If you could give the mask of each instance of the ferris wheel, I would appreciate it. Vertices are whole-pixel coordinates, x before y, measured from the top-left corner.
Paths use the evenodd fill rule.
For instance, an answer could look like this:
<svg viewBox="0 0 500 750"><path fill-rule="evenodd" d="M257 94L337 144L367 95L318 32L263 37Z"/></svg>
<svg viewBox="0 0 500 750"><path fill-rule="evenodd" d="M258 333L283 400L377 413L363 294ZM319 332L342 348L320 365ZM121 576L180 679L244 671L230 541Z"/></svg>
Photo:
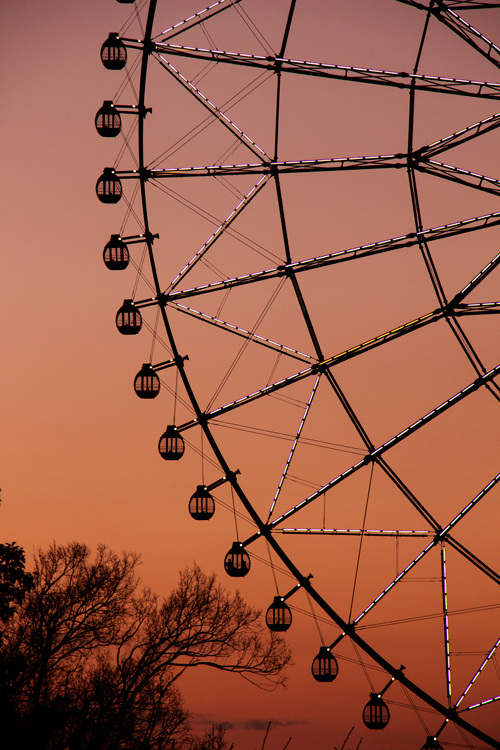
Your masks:
<svg viewBox="0 0 500 750"><path fill-rule="evenodd" d="M389 726L394 683L429 712L423 721L423 749L439 748L462 736L500 749L497 727L500 707L498 545L495 539L495 503L500 498L498 455L500 384L498 270L500 263L500 180L482 172L499 168L494 157L500 119L500 47L479 30L482 18L499 23L500 3L471 0L394 0L394 29L409 28L390 51L367 49L362 31L358 40L342 34L355 7L332 2L324 19L312 3L267 4L249 0L220 0L186 17L174 17L175 5L155 0L117 0L133 10L120 33L111 33L100 49L103 66L126 73L115 97L105 101L94 119L98 134L122 139L118 158L97 180L96 195L103 204L126 203L125 218L104 247L104 264L112 270L136 269L133 292L116 313L117 330L128 337L148 327L150 359L139 369L132 386L140 399L154 399L166 388L174 416L157 442L160 458L178 462L189 449L201 455L200 477L187 503L192 520L207 521L225 507L236 521L236 535L221 552L227 575L242 579L260 564L270 567L267 627L284 633L310 602L321 641L311 645L311 678L323 684L341 680L349 643L370 683L359 709L366 728L377 730ZM348 65L336 55L349 47L363 56L405 60L406 71ZM314 34L305 19L315 13Z"/></svg>

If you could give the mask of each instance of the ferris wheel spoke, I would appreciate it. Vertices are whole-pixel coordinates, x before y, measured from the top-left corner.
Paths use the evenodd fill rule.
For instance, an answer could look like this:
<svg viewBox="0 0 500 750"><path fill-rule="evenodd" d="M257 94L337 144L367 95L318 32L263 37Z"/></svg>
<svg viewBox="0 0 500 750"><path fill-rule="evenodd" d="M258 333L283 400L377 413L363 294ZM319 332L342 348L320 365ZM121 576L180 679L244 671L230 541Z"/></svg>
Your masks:
<svg viewBox="0 0 500 750"><path fill-rule="evenodd" d="M500 8L500 3L496 0L447 0L447 6L451 8L457 8L463 10L479 10Z"/></svg>
<svg viewBox="0 0 500 750"><path fill-rule="evenodd" d="M167 298L170 302L233 287L245 285L281 276L290 271L297 273L303 272L315 268L321 268L338 263L391 251L415 246L424 240L428 242L500 225L500 211L489 214L403 235L397 237L299 261L293 262L272 268L170 293ZM460 293L464 296L471 291L468 286ZM495 267L500 261L500 255L494 259Z"/></svg>
<svg viewBox="0 0 500 750"><path fill-rule="evenodd" d="M385 588L360 614L353 622L356 625L397 585L428 553L432 549L438 544L446 540L456 548L456 540L452 539L449 533L486 495L500 480L500 474L497 474L475 497L464 508L450 523L439 531L428 545L406 566L404 570L389 583Z"/></svg>
<svg viewBox="0 0 500 750"><path fill-rule="evenodd" d="M235 65L275 70L279 67L281 73L290 74L305 75L393 87L406 90L415 85L416 90L478 98L500 99L500 84L480 81L371 69L308 61L231 52L215 49L165 44L156 44L155 49L160 55L165 54Z"/></svg>
<svg viewBox="0 0 500 750"><path fill-rule="evenodd" d="M500 265L500 252L451 300L450 305L456 306L472 292L494 269Z"/></svg>
<svg viewBox="0 0 500 750"><path fill-rule="evenodd" d="M422 226L419 197L414 167L411 163L408 170L409 183L414 217L421 252L429 277L434 288L439 305L447 323L477 375L485 374L486 370L470 341L455 316L455 311L448 302L440 279L426 238L421 231ZM414 89L410 97L410 107L409 118L410 122L409 133L409 151L411 146L413 129L414 107ZM487 388L498 401L500 397L496 392L500 389L493 381ZM492 265L488 263L487 270Z"/></svg>
<svg viewBox="0 0 500 750"><path fill-rule="evenodd" d="M456 701L455 706L458 707L467 694L482 672L492 657L494 656L497 649L500 645L500 637L486 656L486 657L468 684L458 700ZM500 699L500 695L498 698L492 700Z"/></svg>
<svg viewBox="0 0 500 750"><path fill-rule="evenodd" d="M435 532L439 531L440 527L437 521L423 505L407 486L391 466L387 462L384 457L379 457L377 461L378 464L392 482L415 509L432 527Z"/></svg>
<svg viewBox="0 0 500 750"><path fill-rule="evenodd" d="M318 375L315 381L309 397L295 437L288 457L275 493L269 512L268 521L269 521L279 497L297 446L307 417L320 380L320 375Z"/></svg>
<svg viewBox="0 0 500 750"><path fill-rule="evenodd" d="M447 7L452 8L456 7L457 9L464 10L479 10L499 8L500 4L495 0L447 0ZM420 10L429 11L429 2L427 5L422 3L417 0L395 0L398 2L410 5Z"/></svg>
<svg viewBox="0 0 500 750"><path fill-rule="evenodd" d="M283 174L318 173L330 171L342 171L364 169L391 168L400 169L406 165L406 154L389 154L387 155L375 155L348 157L342 157L280 161L276 160L242 164L221 164L165 168L150 168L149 177L156 179L175 179L187 177L259 175L269 175L273 173Z"/></svg>
<svg viewBox="0 0 500 750"><path fill-rule="evenodd" d="M248 395L205 414L205 418L213 419L225 413L257 399L271 394L305 378L309 377L319 371L327 372L333 366L391 340L436 320L443 316L440 310L435 313L430 313L425 316L372 339L321 362L315 362L315 364L288 377L280 380ZM157 304L157 299L135 302L136 307L140 308ZM335 380L332 384L342 401L341 391ZM192 422L179 427L179 429L188 429L196 424ZM364 441L367 446L369 442L367 438ZM249 336L256 335L248 332Z"/></svg>
<svg viewBox="0 0 500 750"><path fill-rule="evenodd" d="M484 373L486 369L476 351L458 320L457 317L467 314L473 314L479 310L483 313L500 311L500 306L497 307L495 303L478 303L470 305L457 305L457 301L461 300L477 287L500 262L500 253L461 291L459 292L447 306L447 311L452 310L454 314L446 315L446 320L449 326L477 374ZM500 387L493 381L487 388L497 400L500 400Z"/></svg>
<svg viewBox="0 0 500 750"><path fill-rule="evenodd" d="M323 353L296 275L292 269L286 273L291 281L295 295L301 311L302 316L311 339L317 358L323 360ZM326 378L340 402L352 424L368 449L374 448L372 444L354 411L348 401L340 386L329 369L326 369ZM281 189L279 174L274 171L274 176L284 245L287 264L291 264L291 253L289 244L287 226ZM280 91L278 82L275 147L275 157L277 158ZM295 442L289 460L269 513L271 515L280 492L283 481L295 449ZM295 5L294 0L291 4L287 27L289 26ZM311 395L311 400L319 383L319 375ZM310 404L307 405L303 420L305 421ZM286 30L283 44L284 48L288 33ZM304 423L301 423L300 431Z"/></svg>
<svg viewBox="0 0 500 750"><path fill-rule="evenodd" d="M231 225L234 221L266 184L269 178L268 176L263 176L247 193L221 224L217 228L211 236L172 281L166 291L167 295L176 286L200 260Z"/></svg>
<svg viewBox="0 0 500 750"><path fill-rule="evenodd" d="M487 371L470 341L459 322L454 315L447 315L446 320L455 337L468 359L478 376Z"/></svg>
<svg viewBox="0 0 500 750"><path fill-rule="evenodd" d="M215 317L211 316L206 313L187 307L178 303L170 303L170 307L190 316L195 317L207 323L222 329L234 335L240 336L279 353L303 362L308 361L315 361L315 358L309 355L282 344L278 343L252 332Z"/></svg>
<svg viewBox="0 0 500 750"><path fill-rule="evenodd" d="M206 418L212 419L240 406L272 393L313 374L315 370L328 372L331 367L398 338L444 317L445 313L441 310L436 310L346 350L331 357L318 362L308 368L259 390L206 414ZM241 336L274 350L303 361L313 357L256 334L192 308L186 307L178 303L170 303L175 309L224 329L231 333ZM356 419L346 400L342 396L338 383L330 380L331 384L351 417L357 423ZM472 351L476 358L475 368L478 375L485 374L485 369L470 344ZM156 299L136 301L136 307L141 308L157 304ZM358 423L358 431L362 436L367 447L372 447L368 438ZM494 310L500 312L500 303L484 303L490 310L492 305ZM474 314L477 310L484 311L476 305L471 308L470 314ZM469 314L469 309L460 309L459 314ZM179 429L188 429L193 423L187 423ZM458 323L451 317L452 323L458 327ZM475 361L471 353L471 362ZM491 384L496 388L496 382Z"/></svg>
<svg viewBox="0 0 500 750"><path fill-rule="evenodd" d="M447 302L446 296L425 236L421 234L423 228L418 190L413 164L410 163L408 169L408 176L412 207L417 235L419 240L419 248L430 280L435 292L437 300L443 312L446 308ZM409 126L409 149L410 151L413 132L415 92L413 88L410 93Z"/></svg>
<svg viewBox="0 0 500 750"><path fill-rule="evenodd" d="M428 242L446 237L452 237L461 234L479 230L488 227L497 226L500 222L500 212L495 212L455 222L425 230L420 231L416 233L416 237L422 237Z"/></svg>
<svg viewBox="0 0 500 750"><path fill-rule="evenodd" d="M204 413L206 414L212 407L228 380L231 376L247 347L250 342L249 338L245 336L246 340L237 353L222 379L217 386L215 391L208 404ZM252 331L249 333L255 333L274 303L284 286L285 280L283 279L276 287L254 324Z"/></svg>
<svg viewBox="0 0 500 750"><path fill-rule="evenodd" d="M364 169L383 169L388 168L401 169L406 163L406 154L384 154L382 155L373 155L349 157L339 157L328 159L305 160L295 161L274 161L270 163L269 168L274 169L280 174L317 173L332 171L348 171Z"/></svg>
<svg viewBox="0 0 500 750"><path fill-rule="evenodd" d="M373 450L373 444L365 431L339 384L329 367L325 373L327 381L330 385L352 424L368 450Z"/></svg>
<svg viewBox="0 0 500 750"><path fill-rule="evenodd" d="M448 603L447 582L446 559L445 546L443 543L441 549L441 577L442 599L443 616L444 638L445 662L445 668L447 692L448 706L451 707L451 699L452 695L451 686L451 675L450 652Z"/></svg>
<svg viewBox="0 0 500 750"><path fill-rule="evenodd" d="M161 66L176 80L220 122L245 146L258 158L263 157L268 161L270 160L266 153L228 117L190 81L177 70L163 55L159 55L158 59Z"/></svg>
<svg viewBox="0 0 500 750"><path fill-rule="evenodd" d="M444 2L440 2L438 9L431 9L431 13L442 23L455 33L493 64L500 68L500 48L479 31L461 17Z"/></svg>
<svg viewBox="0 0 500 750"><path fill-rule="evenodd" d="M149 164L149 168L152 169L165 162L176 153L186 146L188 143L196 138L216 121L211 111L201 120L186 133L153 159ZM255 79L245 85L236 93L223 102L219 107L227 112L237 105L266 82L273 74L265 71L258 75ZM224 156L219 157L221 161L226 158L235 151L241 145L239 139L235 138L235 144L224 150ZM213 64L208 62L205 68Z"/></svg>
<svg viewBox="0 0 500 750"><path fill-rule="evenodd" d="M399 582L403 580L406 576L438 543L438 539L434 538L388 585L383 590L353 621L353 625L357 626L366 615L373 610L373 609Z"/></svg>
<svg viewBox="0 0 500 750"><path fill-rule="evenodd" d="M500 695L487 699L475 704L461 710L461 712L470 711L470 710L484 706L500 700Z"/></svg>
<svg viewBox="0 0 500 750"><path fill-rule="evenodd" d="M173 38L179 34L189 30L241 2L243 0L218 0L200 11L161 32L151 39L159 39L163 37L163 41Z"/></svg>
<svg viewBox="0 0 500 750"><path fill-rule="evenodd" d="M288 442L294 439L294 434L258 427L251 425L220 420L213 420L211 423L224 428L267 437ZM364 455L363 450L358 447L335 443L302 436L301 443L314 448L321 448L351 455ZM305 408L306 402L285 398L284 401L289 405ZM319 485L300 480L308 486L317 488ZM297 477L293 477L293 479L299 481Z"/></svg>
<svg viewBox="0 0 500 750"><path fill-rule="evenodd" d="M273 533L278 533L286 535L292 535L349 536L362 536L379 537L383 538L388 537L412 538L429 537L433 532L426 530L413 530L377 529L351 529L329 528L299 528L285 528L273 529Z"/></svg>
<svg viewBox="0 0 500 750"><path fill-rule="evenodd" d="M500 374L500 365L497 366L484 375L478 378L472 383L444 402L420 419L368 454L362 459L319 489L283 514L270 525L273 528L311 503L329 489L337 485L367 465L381 456L387 451L413 434L431 421L468 396L476 391L480 386L485 385L496 376ZM446 528L447 532L465 515L464 511ZM500 477L500 473L488 486L488 491ZM477 500L468 505L466 512L474 505Z"/></svg>
<svg viewBox="0 0 500 750"><path fill-rule="evenodd" d="M419 328L436 320L443 316L441 311L436 311L381 335L332 357L316 363L307 368L229 403L217 409L204 414L204 419L211 420L237 408L280 390L313 375L319 371L324 371L328 375L330 368L364 352ZM330 373L329 380L334 390L348 412L350 408L337 382ZM147 301L135 302L136 307L140 308L157 304L156 299ZM368 438L358 423L358 431L366 445L372 447ZM179 430L188 430L198 422L192 421L179 426ZM495 376L496 370L493 370L483 376L485 384ZM467 388L474 389L479 386L475 383ZM352 421L356 423L356 418L352 412ZM378 459L373 452L369 454Z"/></svg>
<svg viewBox="0 0 500 750"><path fill-rule="evenodd" d="M427 174L451 181L495 195L500 195L500 181L493 178L450 165L428 159L430 160L418 160L414 165L414 169Z"/></svg>
<svg viewBox="0 0 500 750"><path fill-rule="evenodd" d="M463 545L455 539L451 535L447 534L447 540L450 545L466 559L476 567L484 574L496 583L500 585L500 574L487 565Z"/></svg>
<svg viewBox="0 0 500 750"><path fill-rule="evenodd" d="M461 316L466 316L480 314L495 314L500 313L500 302L484 302L482 303L471 303L457 306L456 313L454 314Z"/></svg>
<svg viewBox="0 0 500 750"><path fill-rule="evenodd" d="M271 394L292 384L300 381L315 374L317 370L317 366L312 366L263 388L248 395L227 404L212 411L204 413L203 417L207 422L212 420L239 407ZM195 426L199 422L196 420L192 420L179 426L177 430L183 431Z"/></svg>
<svg viewBox="0 0 500 750"><path fill-rule="evenodd" d="M500 472L465 506L463 510L452 519L447 526L440 531L439 536L443 538L448 538L449 533L492 489L500 480ZM457 544L456 539L449 542L456 546Z"/></svg>
<svg viewBox="0 0 500 750"><path fill-rule="evenodd" d="M364 630L374 629L388 625L396 625L442 618L442 612L440 611L426 614L388 620L371 623L364 623L356 628L357 632ZM476 613L482 611L491 610L500 608L500 604L487 605L483 607L474 607L456 610L449 610L449 614L450 616ZM420 579L421 580L429 580L428 578ZM418 579L414 578L412 580L420 580ZM435 577L433 580L437 580Z"/></svg>
<svg viewBox="0 0 500 750"><path fill-rule="evenodd" d="M459 322L455 316L446 316L447 322L458 342L477 374L485 373L486 369L474 347ZM497 401L500 401L500 386L494 380L486 385L487 389Z"/></svg>
<svg viewBox="0 0 500 750"><path fill-rule="evenodd" d="M323 359L323 353L304 298L297 279L293 270L288 270L286 274L290 280L304 321L310 337L317 359ZM276 189L282 235L286 258L287 268L290 268L291 262L291 252L285 215L279 176L277 173L273 173Z"/></svg>
<svg viewBox="0 0 500 750"><path fill-rule="evenodd" d="M291 0L285 28L281 46L279 54L279 57L283 57L285 53L291 26L296 4L296 0Z"/></svg>
<svg viewBox="0 0 500 750"><path fill-rule="evenodd" d="M413 155L418 158L429 159L449 149L465 143L497 128L500 127L500 112L491 116L458 131L430 144L416 150Z"/></svg>
<svg viewBox="0 0 500 750"><path fill-rule="evenodd" d="M151 174L154 179L175 179L189 177L203 177L207 176L220 177L242 175L267 175L271 172L266 161L257 163L245 164L211 165L205 166L165 168L155 168L151 170Z"/></svg>
<svg viewBox="0 0 500 750"><path fill-rule="evenodd" d="M389 342L408 334L442 318L444 313L440 310L436 310L381 334L335 355L318 363L318 367L329 369L333 366L373 349L381 345Z"/></svg>

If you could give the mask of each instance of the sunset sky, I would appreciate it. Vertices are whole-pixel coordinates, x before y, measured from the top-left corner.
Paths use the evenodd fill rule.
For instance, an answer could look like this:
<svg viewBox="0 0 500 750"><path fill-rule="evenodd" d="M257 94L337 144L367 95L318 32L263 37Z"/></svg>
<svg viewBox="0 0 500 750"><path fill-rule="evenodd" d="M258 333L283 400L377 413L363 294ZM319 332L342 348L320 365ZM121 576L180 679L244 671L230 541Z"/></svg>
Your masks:
<svg viewBox="0 0 500 750"><path fill-rule="evenodd" d="M94 186L104 167L135 169L136 138L119 154L125 139L99 138L93 118L104 100L136 105L138 53L129 49L130 85L122 72L104 70L98 52L110 32L120 32L135 7L110 0L3 0L1 49L3 166L2 345L3 358L1 540L21 543L29 561L37 548L73 540L142 554L142 581L162 596L175 585L179 570L194 562L265 611L278 590L282 596L296 583L261 539L247 548L253 556L251 574L238 582L224 574L223 559L237 535L246 540L256 529L227 485L216 490L217 510L210 522L193 522L186 507L197 485L216 481L223 475L197 426L185 431L186 455L178 462L160 460L157 441L174 416L175 369L162 370L162 391L155 401L137 399L133 379L143 363L172 357L161 326L155 339L156 307L144 307L145 327L136 337L119 336L114 318L124 299L153 297L150 270L138 275L144 245L129 245L133 262L124 272L109 272L101 253L111 234L138 235L141 217L133 180L123 180L125 197L133 206L100 204ZM353 746L363 737L363 750L420 748L443 720L419 701L420 719L399 684L387 691L392 720L382 733L364 728L360 716L371 691L382 689L390 677L366 657L368 677L347 637L335 650L341 670L332 685L314 682L309 667L323 640L329 646L340 632L302 591L289 600L295 621L286 635L295 659L286 687L267 694L237 677L206 669L184 675L179 685L198 731L222 722L237 750L260 748L266 724L273 721L266 750L280 750L291 735L291 750L339 747L353 725ZM181 296L168 307L180 355L202 409L214 410L311 366L317 358L289 279L279 277L225 291ZM351 536L275 534L294 563L342 618L356 618L431 541L430 527L377 465L366 465L278 528L357 529L372 529L429 531L429 537L384 538ZM478 375L445 321L441 319L330 368L375 447L379 447L474 381ZM325 359L435 311L439 305L417 244L296 273ZM282 174L281 185L292 260L302 261L416 232L405 167ZM383 155L405 155L408 144L408 89L283 73L278 159L290 161ZM498 474L499 406L494 386L482 387L383 455L440 526L445 527ZM297 0L285 58L397 72L413 72L426 14L396 0ZM446 704L440 545L366 618L361 635L409 678ZM265 521L315 380L313 375L213 420L215 438L256 512ZM259 180L259 174L156 179L148 187L148 207L160 280L164 290ZM207 110L165 70L151 64L147 87L146 162L159 169L257 163L258 158L215 119L204 129ZM323 374L273 516L277 518L361 460L366 449ZM457 700L498 638L498 585L447 545L453 702ZM176 286L176 292L284 265L285 255L276 190L271 178L197 267ZM500 154L497 129L436 155L436 160L467 171L466 181L488 175L491 193L424 173L416 175L424 230L500 211ZM274 150L276 78L272 72L164 55L268 155ZM243 0L244 14L232 8L172 41L178 44L266 56L280 49L289 6L286 0ZM457 96L425 91L416 94L413 145L423 147L500 112L500 87L487 96ZM499 252L500 225L428 243L447 300L454 298ZM471 81L499 82L500 70L433 17L429 26L417 73ZM494 570L499 570L497 486L454 528L454 537ZM486 372L500 364L499 315L461 316L460 322ZM206 6L193 0L158 0L157 34ZM500 695L500 661L491 660L467 698L469 705ZM500 45L500 10L462 11L468 22ZM200 312L288 347L288 354L240 337L202 321ZM500 701L462 716L498 739ZM464 301L469 304L500 301L498 267ZM194 417L179 383L175 422L182 426ZM467 747L465 738L451 726L439 737L444 746ZM123 35L140 38L137 18ZM122 115L125 133L133 126L133 115ZM191 308L191 316L173 308L176 302ZM148 3L138 2L143 23Z"/></svg>

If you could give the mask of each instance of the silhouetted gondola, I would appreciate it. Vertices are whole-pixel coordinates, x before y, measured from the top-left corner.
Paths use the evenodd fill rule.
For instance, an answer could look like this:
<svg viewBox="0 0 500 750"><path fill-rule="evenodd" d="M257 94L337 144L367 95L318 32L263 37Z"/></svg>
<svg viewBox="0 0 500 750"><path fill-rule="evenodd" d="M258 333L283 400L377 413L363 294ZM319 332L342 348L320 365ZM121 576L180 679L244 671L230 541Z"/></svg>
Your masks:
<svg viewBox="0 0 500 750"><path fill-rule="evenodd" d="M109 204L113 204L118 203L122 195L122 185L120 180L116 175L112 168L105 168L102 174L96 184L96 193L98 198L102 203Z"/></svg>
<svg viewBox="0 0 500 750"><path fill-rule="evenodd" d="M121 131L122 122L121 121L121 116L114 106L112 101L107 100L103 102L102 106L98 111L95 118L95 127L100 136L105 137L116 137Z"/></svg>
<svg viewBox="0 0 500 750"><path fill-rule="evenodd" d="M127 61L127 51L125 46L119 38L118 33L110 33L107 40L102 45L100 54L102 63L104 67L110 70L119 70L123 69Z"/></svg>
<svg viewBox="0 0 500 750"><path fill-rule="evenodd" d="M138 397L142 399L154 399L158 394L160 390L160 381L158 376L149 363L145 363L134 379L134 389Z"/></svg>
<svg viewBox="0 0 500 750"><path fill-rule="evenodd" d="M119 235L114 234L106 244L103 253L103 259L107 268L111 270L124 270L128 266L130 257L127 245L120 239Z"/></svg>
<svg viewBox="0 0 500 750"><path fill-rule="evenodd" d="M184 441L177 429L176 425L169 425L159 440L158 448L161 456L164 460L178 460L183 456L185 448Z"/></svg>
<svg viewBox="0 0 500 750"><path fill-rule="evenodd" d="M198 485L195 493L191 496L189 504L189 514L196 520L209 520L213 515L215 511L215 505L213 497L204 485Z"/></svg>
<svg viewBox="0 0 500 750"><path fill-rule="evenodd" d="M389 710L386 704L380 696L375 693L371 693L369 702L366 705L363 711L363 721L366 727L372 729L382 729L386 727L389 722L390 716Z"/></svg>
<svg viewBox="0 0 500 750"><path fill-rule="evenodd" d="M250 558L247 552L245 551L240 542L234 542L232 548L225 556L224 565L227 574L233 577L243 577L250 571Z"/></svg>
<svg viewBox="0 0 500 750"><path fill-rule="evenodd" d="M292 622L292 614L290 609L281 596L276 596L267 610L265 619L267 627L272 631L281 632L287 631Z"/></svg>
<svg viewBox="0 0 500 750"><path fill-rule="evenodd" d="M140 332L142 325L142 317L138 308L134 304L132 299L126 299L118 311L116 317L116 325L120 333L124 335L134 335Z"/></svg>
<svg viewBox="0 0 500 750"><path fill-rule="evenodd" d="M338 663L334 656L326 646L322 646L318 654L313 661L311 669L314 679L320 682L332 682L336 677L338 673Z"/></svg>

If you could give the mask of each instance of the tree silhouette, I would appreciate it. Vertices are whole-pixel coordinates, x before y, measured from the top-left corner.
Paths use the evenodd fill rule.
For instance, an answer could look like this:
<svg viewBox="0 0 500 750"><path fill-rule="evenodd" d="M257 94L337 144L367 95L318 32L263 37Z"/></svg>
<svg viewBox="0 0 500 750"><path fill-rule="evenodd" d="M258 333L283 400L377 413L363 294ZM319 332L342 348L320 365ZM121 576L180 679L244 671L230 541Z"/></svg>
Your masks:
<svg viewBox="0 0 500 750"><path fill-rule="evenodd" d="M335 746L333 750L345 750L348 741L350 736L354 730L354 725L348 733L343 743L339 749ZM356 746L357 747L353 750L359 750L363 738L361 738Z"/></svg>
<svg viewBox="0 0 500 750"><path fill-rule="evenodd" d="M0 622L6 622L14 614L16 606L21 604L27 591L33 586L33 580L31 575L25 571L25 554L22 548L13 542L11 543L0 544Z"/></svg>
<svg viewBox="0 0 500 750"><path fill-rule="evenodd" d="M127 552L119 556L101 544L93 561L88 547L74 542L65 546L52 545L46 552L40 551L35 561L34 585L16 614L5 623L0 656L0 731L5 739L1 747L32 750L222 750L226 746L222 732L213 729L204 739L192 737L187 715L175 683L186 668L205 665L240 674L270 689L283 682L282 670L290 660L290 653L281 638L273 633L263 639L260 612L246 604L238 593L231 595L196 566L181 571L179 585L162 601L147 588L142 588L137 574L138 556Z"/></svg>

